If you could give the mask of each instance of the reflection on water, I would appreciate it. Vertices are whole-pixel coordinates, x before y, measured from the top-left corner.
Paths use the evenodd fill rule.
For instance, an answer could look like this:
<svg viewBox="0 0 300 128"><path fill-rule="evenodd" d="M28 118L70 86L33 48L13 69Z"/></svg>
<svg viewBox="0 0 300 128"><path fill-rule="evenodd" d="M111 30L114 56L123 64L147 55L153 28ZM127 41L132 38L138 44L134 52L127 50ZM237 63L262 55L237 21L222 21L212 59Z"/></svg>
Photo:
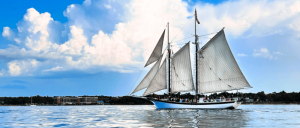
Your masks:
<svg viewBox="0 0 300 128"><path fill-rule="evenodd" d="M246 113L243 112L243 110L210 110L204 109L206 110L185 109L177 109L173 110L165 110L147 111L147 115L149 115L149 117L142 118L142 121L146 122L148 124L152 124L152 126L165 127L201 127L205 126L210 127L225 127L223 126L232 127L241 127L245 126L247 121L244 117Z"/></svg>
<svg viewBox="0 0 300 128"><path fill-rule="evenodd" d="M107 106L40 106L32 107L28 106L12 107L0 107L0 127L264 127L291 127L300 126L300 105L241 105L240 109L232 110L205 110L185 109L165 110L157 109L153 106Z"/></svg>

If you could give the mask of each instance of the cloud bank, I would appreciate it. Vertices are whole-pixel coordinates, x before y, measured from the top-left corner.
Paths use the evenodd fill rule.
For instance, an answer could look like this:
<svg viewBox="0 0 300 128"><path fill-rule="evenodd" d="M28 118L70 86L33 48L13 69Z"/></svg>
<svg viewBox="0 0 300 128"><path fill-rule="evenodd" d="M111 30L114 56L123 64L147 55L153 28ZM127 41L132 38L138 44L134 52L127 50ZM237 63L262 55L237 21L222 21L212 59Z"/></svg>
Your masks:
<svg viewBox="0 0 300 128"><path fill-rule="evenodd" d="M175 41L190 37L193 32L193 24L188 24L185 31L190 31L190 33L179 30L189 21L194 12L189 10L192 8L197 8L198 14L198 18L203 25L200 25L201 34L215 32L226 26L227 35L236 38L250 38L254 36L258 37L293 32L295 36L300 37L300 1L249 1L245 0L239 1L229 1L215 5L201 2L191 5L187 2L177 0L171 1L142 1L138 0L126 1L110 1L106 2L86 0L82 5L76 4L69 5L63 13L68 18L68 22L62 23L52 18L50 13L46 12L42 13L33 8L29 8L21 21L17 23L17 31L13 31L8 27L3 28L2 36L13 42L7 49L0 49L0 55L10 59L7 64L7 68L1 70L0 76L23 76L39 75L55 71L80 70L86 72L113 71L126 73L135 71L140 69L150 55L161 34L166 27L167 22L170 22L170 40L175 51L183 43L188 41ZM277 52L271 53L266 47L253 51L253 57L261 57L270 59L274 59L274 54L278 55L283 53ZM104 19L111 19L105 15L111 15L118 18L117 23L111 24ZM104 15L95 15L91 12L100 12ZM238 54L238 56L248 56L245 54ZM113 26L111 32L108 26Z"/></svg>

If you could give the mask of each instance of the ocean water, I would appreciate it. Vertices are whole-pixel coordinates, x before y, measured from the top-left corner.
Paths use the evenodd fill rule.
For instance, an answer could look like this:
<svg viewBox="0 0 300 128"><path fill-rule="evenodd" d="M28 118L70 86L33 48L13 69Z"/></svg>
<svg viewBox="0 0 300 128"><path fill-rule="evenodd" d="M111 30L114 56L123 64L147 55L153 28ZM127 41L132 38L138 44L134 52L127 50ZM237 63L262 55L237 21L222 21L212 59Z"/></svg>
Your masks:
<svg viewBox="0 0 300 128"><path fill-rule="evenodd" d="M26 106L0 106L0 127L77 127L223 127L221 128L230 127L287 127L289 128L300 127L300 105L241 105L239 109L231 110L203 110L187 109L161 110L155 109L155 107L151 105L128 105L124 106L97 105L93 106L38 106L34 107Z"/></svg>

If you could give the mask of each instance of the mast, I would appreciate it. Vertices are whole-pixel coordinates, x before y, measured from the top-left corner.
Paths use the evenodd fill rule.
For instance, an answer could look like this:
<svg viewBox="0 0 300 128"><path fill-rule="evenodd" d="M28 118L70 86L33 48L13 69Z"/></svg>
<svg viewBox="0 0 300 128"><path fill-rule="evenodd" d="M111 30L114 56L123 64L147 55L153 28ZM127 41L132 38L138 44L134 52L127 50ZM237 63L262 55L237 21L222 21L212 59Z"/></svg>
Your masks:
<svg viewBox="0 0 300 128"><path fill-rule="evenodd" d="M197 15L196 8L195 11L195 48L196 46L195 50L196 48L195 55L196 59L195 60L196 66L195 64L196 70L196 85L195 96L197 99L198 85L198 53L197 55L198 48L198 44L197 40L198 38L196 33L196 29Z"/></svg>
<svg viewBox="0 0 300 128"><path fill-rule="evenodd" d="M169 52L168 59L168 63L169 61L168 66L168 84L169 82L168 87L168 92L170 96L171 90L171 82L170 84L171 80L170 79L171 75L170 71L171 57L171 51L169 39L169 21L168 23L168 39L167 37L168 41L167 39L168 43L168 54Z"/></svg>

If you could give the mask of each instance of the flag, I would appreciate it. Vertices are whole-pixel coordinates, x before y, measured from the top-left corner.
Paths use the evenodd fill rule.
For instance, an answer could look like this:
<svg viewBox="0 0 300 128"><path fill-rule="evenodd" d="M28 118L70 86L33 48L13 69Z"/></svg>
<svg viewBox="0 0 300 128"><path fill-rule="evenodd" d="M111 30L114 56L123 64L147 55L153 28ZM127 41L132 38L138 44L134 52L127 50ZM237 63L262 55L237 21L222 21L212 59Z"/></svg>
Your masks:
<svg viewBox="0 0 300 128"><path fill-rule="evenodd" d="M199 25L200 23L197 17L197 12L195 8L195 15L196 21Z"/></svg>

